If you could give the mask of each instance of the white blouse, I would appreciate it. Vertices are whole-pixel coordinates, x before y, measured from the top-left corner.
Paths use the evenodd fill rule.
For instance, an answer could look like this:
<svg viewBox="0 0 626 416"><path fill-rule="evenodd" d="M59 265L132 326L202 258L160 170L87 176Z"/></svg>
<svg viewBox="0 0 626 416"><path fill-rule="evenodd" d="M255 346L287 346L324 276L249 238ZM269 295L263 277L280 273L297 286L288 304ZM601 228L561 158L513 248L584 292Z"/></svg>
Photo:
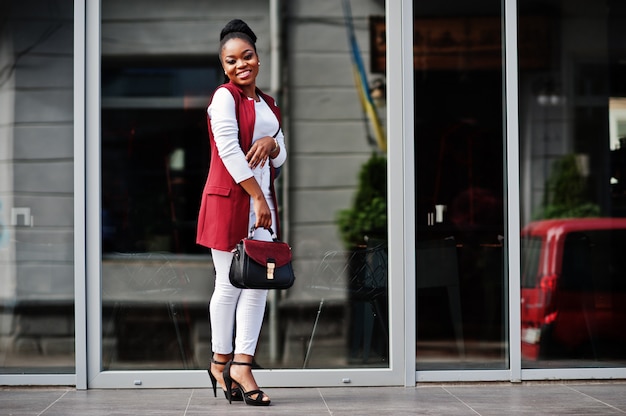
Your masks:
<svg viewBox="0 0 626 416"><path fill-rule="evenodd" d="M268 199L269 197L270 174L268 162L263 168L259 165L255 169L251 169L240 146L238 136L238 129L234 98L227 88L219 88L215 93L212 101L207 110L219 155L228 171L235 181L239 183L254 176ZM266 136L273 137L279 127L278 120L266 102L262 98L260 102L255 102L255 124L252 142ZM280 147L280 152L275 159L269 159L274 167L279 167L285 162L287 155L284 143L284 136L281 130L276 137Z"/></svg>

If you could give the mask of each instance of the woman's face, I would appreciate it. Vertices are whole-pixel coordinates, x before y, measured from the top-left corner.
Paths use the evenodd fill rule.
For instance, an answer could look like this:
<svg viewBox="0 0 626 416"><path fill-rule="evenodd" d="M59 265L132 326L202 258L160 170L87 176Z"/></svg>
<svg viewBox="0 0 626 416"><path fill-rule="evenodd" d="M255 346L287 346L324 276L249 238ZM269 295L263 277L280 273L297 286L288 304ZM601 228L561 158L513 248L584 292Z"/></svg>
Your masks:
<svg viewBox="0 0 626 416"><path fill-rule="evenodd" d="M234 38L227 41L224 45L221 52L221 57L222 65L227 76L232 82L243 87L248 86L255 86L255 81L259 71L259 60L253 46L248 42L239 38Z"/></svg>

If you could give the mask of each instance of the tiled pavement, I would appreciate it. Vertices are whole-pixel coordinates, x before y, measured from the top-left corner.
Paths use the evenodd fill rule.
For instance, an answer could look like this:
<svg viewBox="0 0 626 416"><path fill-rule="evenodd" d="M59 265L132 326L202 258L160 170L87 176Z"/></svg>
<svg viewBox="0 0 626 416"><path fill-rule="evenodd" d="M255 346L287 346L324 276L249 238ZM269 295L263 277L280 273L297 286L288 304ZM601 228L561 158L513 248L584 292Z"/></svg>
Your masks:
<svg viewBox="0 0 626 416"><path fill-rule="evenodd" d="M414 388L392 387L273 388L264 389L273 400L270 407L251 407L239 402L229 405L222 394L214 398L210 389L175 389L95 390L79 391L69 387L10 387L0 388L0 415L30 415L61 416L168 415L335 415L506 415L626 415L626 381L600 381L596 382L538 382L518 383L420 384Z"/></svg>

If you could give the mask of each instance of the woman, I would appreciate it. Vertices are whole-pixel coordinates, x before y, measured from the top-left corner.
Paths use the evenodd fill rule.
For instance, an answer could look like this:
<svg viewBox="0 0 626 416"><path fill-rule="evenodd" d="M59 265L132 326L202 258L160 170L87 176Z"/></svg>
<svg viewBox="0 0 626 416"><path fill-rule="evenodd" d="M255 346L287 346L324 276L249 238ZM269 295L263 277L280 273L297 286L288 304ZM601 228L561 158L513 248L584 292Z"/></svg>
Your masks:
<svg viewBox="0 0 626 416"><path fill-rule="evenodd" d="M269 227L280 233L276 211L277 205L274 185L275 169L283 164L286 158L284 139L280 126L280 112L273 99L255 87L260 64L255 45L256 36L244 21L236 19L226 25L220 34L220 60L228 81L215 91L208 108L208 124L211 149L211 160L208 177L203 194L198 223L197 243L211 249L216 274L215 289L209 305L213 354L209 371L215 395L217 382L221 385L229 402L243 399L247 405L265 406L270 404L270 398L259 389L252 373L252 363L264 315L267 290L239 289L230 284L229 271L233 256L232 250L241 239L247 236L251 228L255 226L255 238L270 240ZM233 329L235 333L233 352Z"/></svg>

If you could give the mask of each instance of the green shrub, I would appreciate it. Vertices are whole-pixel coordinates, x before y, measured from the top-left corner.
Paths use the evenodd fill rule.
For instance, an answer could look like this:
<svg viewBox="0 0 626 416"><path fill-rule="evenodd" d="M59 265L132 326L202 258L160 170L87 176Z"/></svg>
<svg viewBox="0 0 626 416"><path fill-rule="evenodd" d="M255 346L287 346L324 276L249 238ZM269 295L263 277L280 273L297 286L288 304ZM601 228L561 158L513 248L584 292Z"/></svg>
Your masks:
<svg viewBox="0 0 626 416"><path fill-rule="evenodd" d="M593 217L600 215L600 207L589 200L587 193L587 180L581 173L577 162L577 158L575 154L567 154L556 160L553 166L553 170L547 182L547 186L544 196L544 205L542 209L535 217L535 219L568 218Z"/></svg>
<svg viewBox="0 0 626 416"><path fill-rule="evenodd" d="M355 196L352 208L341 210L338 214L337 220L341 237L348 248L364 244L368 238L386 239L387 233L387 162L385 157L374 153L362 167L359 173L358 187Z"/></svg>

